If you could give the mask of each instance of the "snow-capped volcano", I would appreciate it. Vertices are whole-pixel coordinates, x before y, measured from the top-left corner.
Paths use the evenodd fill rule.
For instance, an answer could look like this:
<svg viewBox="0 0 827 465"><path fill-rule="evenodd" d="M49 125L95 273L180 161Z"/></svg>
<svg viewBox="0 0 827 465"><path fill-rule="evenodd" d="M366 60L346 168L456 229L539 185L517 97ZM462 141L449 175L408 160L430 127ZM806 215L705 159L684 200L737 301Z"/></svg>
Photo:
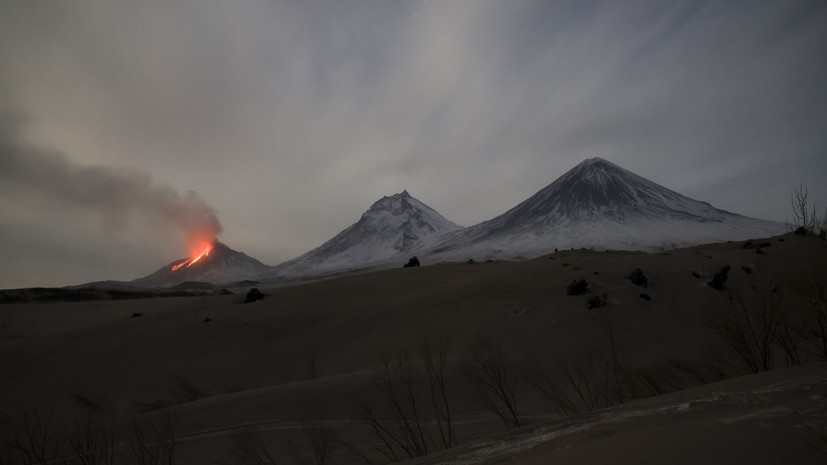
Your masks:
<svg viewBox="0 0 827 465"><path fill-rule="evenodd" d="M271 267L241 252L236 251L215 239L211 246L202 255L176 260L147 276L133 280L131 284L142 287L167 287L190 281L204 281L214 283L224 283L249 279L253 279L268 271Z"/></svg>
<svg viewBox="0 0 827 465"><path fill-rule="evenodd" d="M362 215L358 221L338 234L329 241L297 258L281 264L275 267L277 275L293 275L316 274L350 270L402 260L426 247L433 246L447 233L461 229L461 227L448 220L431 208L405 192L384 197L376 202Z"/></svg>
<svg viewBox="0 0 827 465"><path fill-rule="evenodd" d="M547 253L555 248L583 247L600 249L653 250L705 243L774 235L785 232L783 224L741 216L715 208L709 204L686 197L600 158L586 159L552 183L512 209L493 219L452 234L446 240L429 251L431 255L444 259L529 257Z"/></svg>

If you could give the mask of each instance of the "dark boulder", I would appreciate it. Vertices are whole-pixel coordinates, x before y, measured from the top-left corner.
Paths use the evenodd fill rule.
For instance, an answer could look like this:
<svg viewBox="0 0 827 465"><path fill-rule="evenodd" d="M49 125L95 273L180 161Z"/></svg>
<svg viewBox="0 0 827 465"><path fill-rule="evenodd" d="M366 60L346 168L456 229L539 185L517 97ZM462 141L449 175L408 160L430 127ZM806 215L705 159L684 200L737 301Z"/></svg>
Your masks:
<svg viewBox="0 0 827 465"><path fill-rule="evenodd" d="M251 288L247 294L244 303L249 303L254 302L262 299L266 296L256 288Z"/></svg>
<svg viewBox="0 0 827 465"><path fill-rule="evenodd" d="M648 286L648 280L640 268L636 268L629 274L628 278L632 283L638 286L645 288Z"/></svg>
<svg viewBox="0 0 827 465"><path fill-rule="evenodd" d="M707 283L711 287L717 290L723 289L724 284L728 278L728 273L730 269L730 265L726 265L720 269L713 275L713 279Z"/></svg>
<svg viewBox="0 0 827 465"><path fill-rule="evenodd" d="M588 283L584 278L579 280L575 280L570 283L566 288L566 295L580 295L585 293L588 289Z"/></svg>

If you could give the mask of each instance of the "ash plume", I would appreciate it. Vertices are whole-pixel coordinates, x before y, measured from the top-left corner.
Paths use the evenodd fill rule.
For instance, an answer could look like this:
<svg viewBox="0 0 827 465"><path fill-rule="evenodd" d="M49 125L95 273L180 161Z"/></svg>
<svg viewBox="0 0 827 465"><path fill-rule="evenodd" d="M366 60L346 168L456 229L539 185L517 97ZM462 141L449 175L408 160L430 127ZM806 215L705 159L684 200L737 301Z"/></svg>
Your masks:
<svg viewBox="0 0 827 465"><path fill-rule="evenodd" d="M182 231L188 242L205 238L212 239L223 230L215 210L197 193L191 190L181 193L171 186L154 181L151 175L138 169L76 164L63 154L29 146L18 141L13 124L2 124L0 130L0 181L4 185L3 190L11 189L13 193L29 189L64 203L83 208L100 215L105 224L117 228L125 227L131 215L138 213L157 219Z"/></svg>

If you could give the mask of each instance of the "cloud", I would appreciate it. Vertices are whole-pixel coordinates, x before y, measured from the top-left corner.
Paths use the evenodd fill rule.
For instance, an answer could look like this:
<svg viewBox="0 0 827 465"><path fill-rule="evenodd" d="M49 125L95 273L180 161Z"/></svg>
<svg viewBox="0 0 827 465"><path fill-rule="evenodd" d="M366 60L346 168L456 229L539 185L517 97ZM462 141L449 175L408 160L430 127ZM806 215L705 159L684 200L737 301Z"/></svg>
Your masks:
<svg viewBox="0 0 827 465"><path fill-rule="evenodd" d="M136 213L142 214L144 219L174 226L191 242L212 239L223 231L215 210L196 192L190 191L181 194L170 186L156 183L148 173L132 168L118 168L103 166L79 165L72 162L60 153L32 148L20 143L14 136L14 123L0 127L0 180L8 190L19 193L28 189L49 197L55 202L92 211L101 217L101 224L110 228L121 229L126 228L130 216Z"/></svg>
<svg viewBox="0 0 827 465"><path fill-rule="evenodd" d="M409 1L340 0L333 2L238 1L121 2L86 0L46 7L38 2L16 2L0 18L0 93L13 113L28 118L16 139L30 147L61 153L83 166L135 166L152 175L152 183L199 191L222 213L227 243L271 264L300 255L348 226L379 197L405 189L459 224L470 225L496 216L545 186L584 158L598 155L680 192L731 211L778 220L787 216L789 193L804 182L818 205L827 204L827 192L817 190L826 171L827 114L827 5L818 0L740 2L582 1ZM137 253L154 245L141 239L133 245Z"/></svg>

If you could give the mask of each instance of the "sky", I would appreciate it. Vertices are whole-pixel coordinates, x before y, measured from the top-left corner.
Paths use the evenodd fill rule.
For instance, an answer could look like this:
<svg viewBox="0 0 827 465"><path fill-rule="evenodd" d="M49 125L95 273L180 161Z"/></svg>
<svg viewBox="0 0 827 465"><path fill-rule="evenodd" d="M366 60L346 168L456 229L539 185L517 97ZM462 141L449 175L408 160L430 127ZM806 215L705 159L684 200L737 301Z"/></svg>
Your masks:
<svg viewBox="0 0 827 465"><path fill-rule="evenodd" d="M187 231L194 226L218 233L221 241L268 264L277 264L315 248L351 224L378 198L405 190L456 223L468 226L496 217L556 179L585 158L601 157L680 193L735 213L779 221L791 218L790 195L799 185L808 185L810 200L822 210L827 206L827 3L821 0L716 1L346 0L315 1L121 0L0 0L0 288L65 285L105 279L133 280L187 254Z"/></svg>

